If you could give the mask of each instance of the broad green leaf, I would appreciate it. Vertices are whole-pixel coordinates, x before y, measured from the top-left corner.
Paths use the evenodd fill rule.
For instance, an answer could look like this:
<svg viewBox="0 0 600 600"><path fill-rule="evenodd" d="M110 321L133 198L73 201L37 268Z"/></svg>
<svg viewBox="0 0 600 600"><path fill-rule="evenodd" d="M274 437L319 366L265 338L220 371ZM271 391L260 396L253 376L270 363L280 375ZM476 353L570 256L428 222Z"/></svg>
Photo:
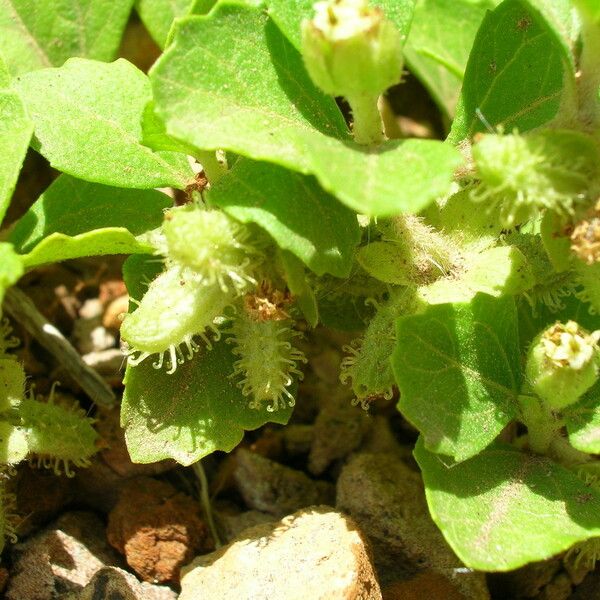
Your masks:
<svg viewBox="0 0 600 600"><path fill-rule="evenodd" d="M571 407L565 411L569 441L573 447L583 452L591 454L600 454L600 382L598 382L581 398L575 406Z"/></svg>
<svg viewBox="0 0 600 600"><path fill-rule="evenodd" d="M34 123L36 147L57 169L84 180L127 188L150 188L163 186L184 187L192 175L185 155L171 152L155 152L142 144L142 129L141 124L144 108L151 99L151 90L147 76L122 58L109 64L90 60L74 58L69 60L63 67L36 71L17 78L15 86L22 98Z"/></svg>
<svg viewBox="0 0 600 600"><path fill-rule="evenodd" d="M423 314L402 317L397 320L397 343L392 359L393 371L401 393L398 407L402 414L421 431L426 447L430 450L451 456L458 461L466 460L490 444L502 430L517 414L517 398L521 382L517 317L514 300L510 298L494 299L480 293L470 304L448 304L429 307Z"/></svg>
<svg viewBox="0 0 600 600"><path fill-rule="evenodd" d="M314 14L314 8L315 0L267 0L268 11L270 15L287 38L299 51L301 47L301 24L303 19L310 19ZM401 34L403 41L407 38L412 22L415 0L371 0L370 5L379 7L387 18L395 24Z"/></svg>
<svg viewBox="0 0 600 600"><path fill-rule="evenodd" d="M600 22L600 3L596 0L575 0L575 4L590 18L596 23Z"/></svg>
<svg viewBox="0 0 600 600"><path fill-rule="evenodd" d="M356 215L337 201L334 197L322 190L314 179L271 164L240 159L229 172L212 186L207 199L210 203L220 207L237 220L245 223L254 222L266 230L282 249L287 250L302 260L311 270L320 275L327 273L340 277L347 277L352 266L354 250L360 239L360 232Z"/></svg>
<svg viewBox="0 0 600 600"><path fill-rule="evenodd" d="M152 37L162 50L170 43L169 34L174 19L191 14L205 14L213 7L217 0L136 0L135 6L140 17Z"/></svg>
<svg viewBox="0 0 600 600"><path fill-rule="evenodd" d="M16 224L9 237L18 252L25 255L22 261L29 267L39 264L84 256L148 251L149 246L134 237L160 226L163 218L163 210L172 204L171 199L163 193L152 190L132 190L110 187L75 179L67 175L60 175Z"/></svg>
<svg viewBox="0 0 600 600"><path fill-rule="evenodd" d="M1 305L6 289L15 283L24 274L24 268L21 257L16 253L12 244L4 242L0 242L0 316L1 314Z"/></svg>
<svg viewBox="0 0 600 600"><path fill-rule="evenodd" d="M492 127L501 126L509 132L516 128L523 132L545 124L556 116L560 107L570 103L574 97L575 79L573 60L562 37L550 24L540 9L534 7L525 0L505 0L494 11L487 14L478 32L465 73L464 83L450 137L453 142L459 142L477 132L485 131L490 123Z"/></svg>
<svg viewBox="0 0 600 600"><path fill-rule="evenodd" d="M519 294L531 288L535 283L535 279L526 258L517 248L510 246L492 248L466 256L462 272L439 279L435 283L419 288L419 296L430 304L437 304L453 302L468 302L480 292L496 297Z"/></svg>
<svg viewBox="0 0 600 600"><path fill-rule="evenodd" d="M177 140L167 134L165 124L158 116L155 111L154 101L150 101L144 109L142 117L142 139L141 143L155 151L170 151L193 155L195 149Z"/></svg>
<svg viewBox="0 0 600 600"><path fill-rule="evenodd" d="M462 245L467 245L481 248L483 243L489 245L499 238L503 229L503 225L499 220L495 211L486 210L485 206L472 200L470 194L470 189L466 188L457 192L444 201L433 203L422 213L428 224L432 225L457 241Z"/></svg>
<svg viewBox="0 0 600 600"><path fill-rule="evenodd" d="M262 10L227 1L219 3L209 16L188 17L178 22L173 42L153 68L151 76L153 82L157 112L165 122L169 134L196 147L207 150L226 149L251 158L272 162L304 174L313 174L324 189L358 212L373 215L396 214L405 211L417 211L448 190L454 170L462 160L448 145L432 140L392 141L373 148L365 148L354 144L334 100L319 92L308 77L299 54Z"/></svg>
<svg viewBox="0 0 600 600"><path fill-rule="evenodd" d="M447 0L419 0L416 4L412 26L404 52L409 67L427 88L436 102L449 117L453 116L458 99L465 69L477 30L487 10L492 8L498 3L491 0L455 0L451 2Z"/></svg>
<svg viewBox="0 0 600 600"><path fill-rule="evenodd" d="M175 18L187 15L189 12L194 0L136 0L136 9L142 21L155 41L162 50L165 47L168 33Z"/></svg>
<svg viewBox="0 0 600 600"><path fill-rule="evenodd" d="M565 551L575 543L600 535L600 494L581 480L572 472L542 456L526 454L507 446L495 445L468 461L448 466L434 453L427 451L421 439L415 450L415 456L423 473L428 504L432 517L457 555L468 567L485 571L508 571L531 562L544 560Z"/></svg>
<svg viewBox="0 0 600 600"><path fill-rule="evenodd" d="M1 223L9 204L12 193L33 132L33 124L26 114L25 109L18 95L9 86L9 76L5 65L0 57L0 223Z"/></svg>
<svg viewBox="0 0 600 600"><path fill-rule="evenodd" d="M228 376L233 372L233 357L230 344L222 341L213 345L213 349L209 351L205 349L193 359L179 366L174 374L168 376L164 370L153 369L151 358L134 368L128 367L125 379L125 390L121 412L121 421L130 455L134 462L149 463L171 457L183 465L189 465L217 450L229 452L241 441L245 430L255 429L268 422L286 424L292 412L291 408L270 413L266 409L254 410L248 407L249 399L243 396L235 381Z"/></svg>
<svg viewBox="0 0 600 600"><path fill-rule="evenodd" d="M0 0L0 54L8 64L10 72L14 75L46 67L61 66L68 58L77 56L106 61L112 60L115 56L134 0Z"/></svg>

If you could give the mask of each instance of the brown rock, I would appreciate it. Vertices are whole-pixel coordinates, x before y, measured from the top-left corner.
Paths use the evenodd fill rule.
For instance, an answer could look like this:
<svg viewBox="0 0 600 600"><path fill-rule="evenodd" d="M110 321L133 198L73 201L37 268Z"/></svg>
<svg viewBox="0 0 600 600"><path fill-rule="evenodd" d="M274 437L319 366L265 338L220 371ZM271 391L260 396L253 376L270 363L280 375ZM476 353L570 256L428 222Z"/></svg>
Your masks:
<svg viewBox="0 0 600 600"><path fill-rule="evenodd" d="M481 573L463 572L463 566L447 544L439 530L430 517L424 495L423 485L420 475L411 469L395 454L356 454L344 467L337 482L337 507L351 516L372 543L375 563L383 586L414 577L419 571L432 570L446 576L450 573L456 574L453 580L466 597L481 600L489 597L484 577Z"/></svg>
<svg viewBox="0 0 600 600"><path fill-rule="evenodd" d="M332 462L345 457L358 447L373 423L364 410L357 406L352 405L352 391L338 388L331 389L331 393L326 395L327 401L322 402L322 406L314 425L312 442L309 457L308 468L311 473L317 475L323 473Z"/></svg>
<svg viewBox="0 0 600 600"><path fill-rule="evenodd" d="M126 557L127 563L143 580L155 583L174 581L178 581L180 568L196 554L211 551L214 546L207 527L201 517L199 502L180 492L167 483L144 477L140 477L128 481L122 488L117 504L110 513L107 533L109 542Z"/></svg>
<svg viewBox="0 0 600 600"><path fill-rule="evenodd" d="M196 600L203 598L214 600L238 600L242 599L263 600L381 600L381 594L362 535L350 519L328 507L321 506L304 509L277 522L257 526L246 530L231 544L209 555L199 557L184 569L180 600Z"/></svg>
<svg viewBox="0 0 600 600"><path fill-rule="evenodd" d="M176 600L177 594L167 587L154 585L144 582L140 582L131 574L116 567L105 567L97 572L84 589L67 597L63 600Z"/></svg>
<svg viewBox="0 0 600 600"><path fill-rule="evenodd" d="M73 481L75 496L77 502L106 514L116 505L121 488L126 484L127 480L119 475L114 471L99 457L93 457L90 467L78 470Z"/></svg>
<svg viewBox="0 0 600 600"><path fill-rule="evenodd" d="M236 512L230 509L220 509L215 511L220 533L223 539L228 542L236 538L240 533L249 528L261 524L273 522L274 518L272 515L254 510L242 512Z"/></svg>
<svg viewBox="0 0 600 600"><path fill-rule="evenodd" d="M19 465L15 488L17 499L16 505L17 509L17 523L16 532L19 537L26 537L44 525L58 514L73 498L73 480L65 477L57 477L51 470L31 468L26 462Z"/></svg>
<svg viewBox="0 0 600 600"><path fill-rule="evenodd" d="M326 482L312 480L302 472L289 468L241 448L234 455L235 465L233 477L237 487L248 507L260 511L281 517L303 507L318 504L332 503L334 495L334 490L332 485Z"/></svg>
<svg viewBox="0 0 600 600"><path fill-rule="evenodd" d="M93 513L81 512L71 512L63 515L46 529L23 543L13 547L13 565L6 595L6 600L53 600L85 586L96 572L107 564L119 564L119 556L107 545L104 525Z"/></svg>
<svg viewBox="0 0 600 600"><path fill-rule="evenodd" d="M312 444L313 438L314 425L296 424L290 424L283 431L283 441L286 452L292 456L296 456L309 453Z"/></svg>
<svg viewBox="0 0 600 600"><path fill-rule="evenodd" d="M467 597L458 589L455 584L441 574L430 571L425 571L410 579L402 581L398 581L383 589L383 600L479 600L479 598Z"/></svg>

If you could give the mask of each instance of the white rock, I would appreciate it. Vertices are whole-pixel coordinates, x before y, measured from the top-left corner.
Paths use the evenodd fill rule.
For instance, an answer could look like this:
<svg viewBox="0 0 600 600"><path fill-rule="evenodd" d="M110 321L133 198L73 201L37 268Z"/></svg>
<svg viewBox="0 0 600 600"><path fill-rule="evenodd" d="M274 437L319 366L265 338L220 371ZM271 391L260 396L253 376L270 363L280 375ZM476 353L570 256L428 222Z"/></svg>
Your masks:
<svg viewBox="0 0 600 600"><path fill-rule="evenodd" d="M256 526L246 530L233 542L217 551L197 558L183 570L182 590L179 600L196 600L203 598L214 600L381 600L381 594L363 537L352 520L329 507L319 506L303 509L276 522Z"/></svg>

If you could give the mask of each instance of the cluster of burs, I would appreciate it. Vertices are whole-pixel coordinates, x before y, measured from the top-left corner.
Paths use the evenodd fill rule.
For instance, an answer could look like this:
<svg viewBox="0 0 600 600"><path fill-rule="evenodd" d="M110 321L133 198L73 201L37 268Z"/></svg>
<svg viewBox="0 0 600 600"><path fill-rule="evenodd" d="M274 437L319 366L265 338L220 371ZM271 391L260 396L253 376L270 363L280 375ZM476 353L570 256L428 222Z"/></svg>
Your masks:
<svg viewBox="0 0 600 600"><path fill-rule="evenodd" d="M97 442L98 436L93 426L93 420L87 417L76 401L61 398L53 389L48 400L36 399L32 388L26 390L26 375L21 362L9 350L19 345L18 340L12 336L7 321L0 320L0 533L0 551L6 533L12 535L11 509L14 505L14 496L6 490L6 483L15 465L26 458L38 466L53 469L56 474L75 475L70 466L84 467L90 464L89 458L98 450Z"/></svg>
<svg viewBox="0 0 600 600"><path fill-rule="evenodd" d="M275 249L259 230L236 221L220 210L206 208L200 200L172 209L166 213L162 228L152 237L157 253L164 257L164 270L150 283L136 310L125 317L120 333L128 346L128 363L134 366L151 357L154 368L165 367L168 374L173 374L178 367L201 350L200 340L206 352L225 334L237 356L232 377L237 378L244 395L249 396L251 408L265 407L269 412L294 403L294 396L289 390L295 376L302 376L296 365L305 360L304 355L292 345L299 333L294 330L289 306L290 301Z"/></svg>

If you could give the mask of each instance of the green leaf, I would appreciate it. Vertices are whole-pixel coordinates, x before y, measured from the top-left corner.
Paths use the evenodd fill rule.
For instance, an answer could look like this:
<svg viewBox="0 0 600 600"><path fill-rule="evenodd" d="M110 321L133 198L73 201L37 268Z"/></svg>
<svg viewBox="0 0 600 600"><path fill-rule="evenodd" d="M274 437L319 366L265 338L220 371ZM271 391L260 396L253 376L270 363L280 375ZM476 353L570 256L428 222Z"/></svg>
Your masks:
<svg viewBox="0 0 600 600"><path fill-rule="evenodd" d="M63 174L54 181L15 225L9 237L18 252L24 254L23 261L27 268L40 264L85 256L149 251L149 246L134 237L161 226L164 209L172 204L171 199L163 193L152 190L131 190L111 187L79 180Z"/></svg>
<svg viewBox="0 0 600 600"><path fill-rule="evenodd" d="M416 4L412 26L404 52L409 67L427 88L438 105L449 117L453 116L458 99L465 69L477 30L487 10L492 8L497 2L490 0L455 0L451 2L444 0L420 0Z"/></svg>
<svg viewBox="0 0 600 600"><path fill-rule="evenodd" d="M401 317L397 322L397 343L392 359L393 371L401 393L398 407L402 414L420 430L427 449L451 456L458 461L466 460L490 444L502 430L517 414L517 400L521 381L516 309L512 298L494 299L480 293L470 304L451 304L431 306L423 314Z"/></svg>
<svg viewBox="0 0 600 600"><path fill-rule="evenodd" d="M15 186L21 166L26 154L33 131L33 126L18 95L9 86L9 76L5 65L0 57L0 223L1 223L9 204L11 196Z"/></svg>
<svg viewBox="0 0 600 600"><path fill-rule="evenodd" d="M21 95L35 126L36 147L57 169L84 180L127 188L150 188L164 186L183 188L192 176L186 156L170 152L155 152L141 144L142 134L141 122L144 108L151 99L151 90L147 77L133 65L122 59L109 64L83 59L73 58L60 68L35 71L17 78L15 86Z"/></svg>
<svg viewBox="0 0 600 600"><path fill-rule="evenodd" d="M442 278L431 284L420 288L419 293L420 297L430 304L437 304L453 302L469 302L477 293L482 292L496 297L519 294L531 288L535 283L535 278L523 253L515 247L507 246L491 248L465 256L464 271L458 274Z"/></svg>
<svg viewBox="0 0 600 600"><path fill-rule="evenodd" d="M314 0L267 0L269 14L290 42L299 50L301 49L301 24L303 19L310 19L314 14ZM400 32L403 40L408 36L413 16L415 0L372 0L369 4L381 8L385 16L393 22Z"/></svg>
<svg viewBox="0 0 600 600"><path fill-rule="evenodd" d="M470 568L486 571L509 571L530 562L544 560L564 551L576 543L600 535L600 494L581 480L573 473L542 456L530 455L505 446L494 446L465 462L446 466L440 457L428 451L420 439L415 450L415 456L423 473L428 504L432 517L459 558Z"/></svg>
<svg viewBox="0 0 600 600"><path fill-rule="evenodd" d="M136 0L136 9L142 21L155 41L162 50L165 47L168 34L174 19L188 14L192 5L195 0Z"/></svg>
<svg viewBox="0 0 600 600"><path fill-rule="evenodd" d="M253 222L265 229L282 249L288 250L303 261L311 270L320 275L327 273L340 277L347 277L352 265L354 249L360 240L360 232L356 215L338 202L335 198L323 191L314 179L271 164L239 159L229 172L212 186L207 200L211 203L221 208L231 216L244 223Z"/></svg>
<svg viewBox="0 0 600 600"><path fill-rule="evenodd" d="M24 274L24 267L21 257L15 251L11 243L0 242L0 316L1 314L1 305L6 289L15 283Z"/></svg>
<svg viewBox="0 0 600 600"><path fill-rule="evenodd" d="M125 379L125 392L122 405L121 421L130 455L134 462L149 463L171 457L183 465L188 465L217 450L229 452L241 441L245 430L255 429L268 422L287 423L292 411L291 407L271 413L265 409L255 410L248 408L249 399L243 396L235 381L229 377L233 370L234 357L231 353L231 346L223 341L213 345L212 351L204 350L200 355L178 367L174 374L168 376L164 370L153 369L151 359L133 368L128 367Z"/></svg>
<svg viewBox="0 0 600 600"><path fill-rule="evenodd" d="M487 130L485 121L495 127L501 125L506 132L517 128L522 132L545 124L556 116L561 106L570 103L574 97L575 77L573 61L564 41L540 10L525 0L505 0L494 11L487 14L477 34L466 70L463 88L450 138L455 143L476 133Z"/></svg>
<svg viewBox="0 0 600 600"><path fill-rule="evenodd" d="M8 64L10 72L14 75L51 66L61 66L68 58L77 56L106 61L112 60L117 51L134 0L0 0L0 54Z"/></svg>
<svg viewBox="0 0 600 600"><path fill-rule="evenodd" d="M169 134L196 147L208 150L225 149L256 159L275 163L301 173L315 175L322 187L354 210L372 215L396 214L405 211L418 211L448 189L455 169L463 159L449 146L434 140L391 141L375 148L363 148L353 142L335 102L317 90L304 69L302 58L263 11L247 6L226 1L220 3L207 17L188 17L178 22L173 42L153 68L151 75L158 114L165 122Z"/></svg>
<svg viewBox="0 0 600 600"><path fill-rule="evenodd" d="M150 101L144 109L142 117L142 132L143 134L141 143L155 151L169 151L182 153L192 155L194 154L194 148L176 140L167 134L165 124L158 116L155 111L154 101Z"/></svg>
<svg viewBox="0 0 600 600"><path fill-rule="evenodd" d="M566 425L570 444L577 449L583 452L591 454L600 454L600 380L579 400L575 406L570 407L565 412Z"/></svg>

